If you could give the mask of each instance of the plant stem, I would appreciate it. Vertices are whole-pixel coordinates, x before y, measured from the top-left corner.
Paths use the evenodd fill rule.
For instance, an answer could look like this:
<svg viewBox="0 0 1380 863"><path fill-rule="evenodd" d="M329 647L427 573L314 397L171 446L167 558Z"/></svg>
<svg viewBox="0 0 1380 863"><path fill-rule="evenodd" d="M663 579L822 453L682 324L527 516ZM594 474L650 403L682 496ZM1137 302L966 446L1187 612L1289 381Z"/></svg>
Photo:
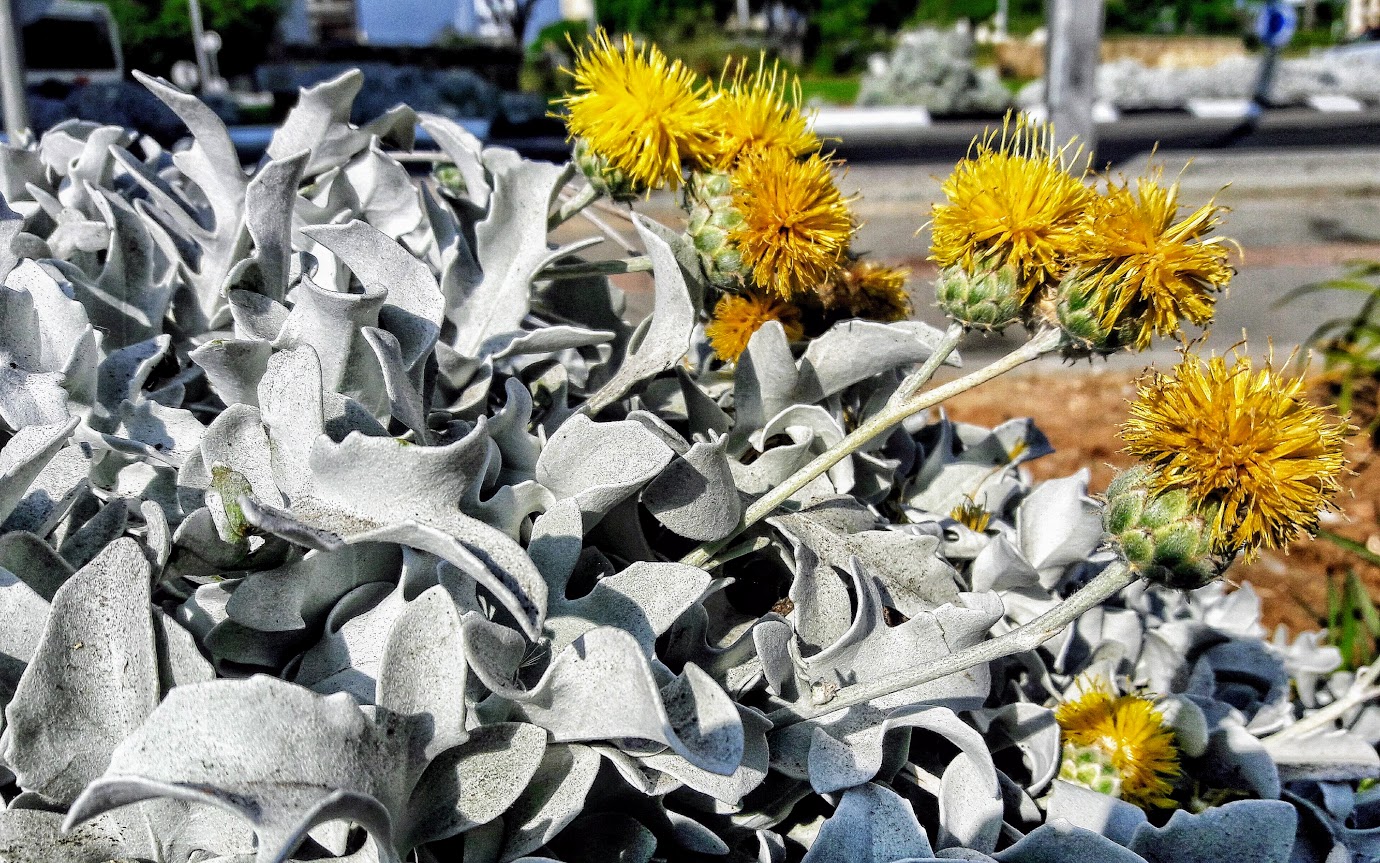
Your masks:
<svg viewBox="0 0 1380 863"><path fill-rule="evenodd" d="M716 568L733 560L764 548L770 545L770 540L766 537L758 536L729 549L722 551L706 563L705 568L709 569Z"/></svg>
<svg viewBox="0 0 1380 863"><path fill-rule="evenodd" d="M1371 565L1380 565L1380 556L1373 552L1363 544L1325 529L1320 529L1317 533L1317 538L1326 540L1358 556Z"/></svg>
<svg viewBox="0 0 1380 863"><path fill-rule="evenodd" d="M1322 708L1279 731L1262 739L1267 748L1270 743L1301 737L1328 729L1337 721L1343 718L1348 711L1380 696L1380 686L1373 685L1380 674L1380 662L1376 662L1357 671L1349 689L1330 704Z"/></svg>
<svg viewBox="0 0 1380 863"><path fill-rule="evenodd" d="M586 184L569 198L563 201L557 211L548 218L548 229L554 229L576 215L600 197L600 193L591 185Z"/></svg>
<svg viewBox="0 0 1380 863"><path fill-rule="evenodd" d="M891 398L889 402L898 403L913 397L925 386L956 348L965 331L962 325L956 322L950 324L941 342L921 367L906 377Z"/></svg>
<svg viewBox="0 0 1380 863"><path fill-rule="evenodd" d="M1081 615L1134 582L1140 576L1124 562L1117 561L1072 595L1042 615L1000 636L982 642L921 666L915 666L870 682L843 687L831 699L820 705L805 702L778 709L767 716L775 728L781 728L860 704L951 675L1005 657L1034 649L1056 635Z"/></svg>
<svg viewBox="0 0 1380 863"><path fill-rule="evenodd" d="M942 386L898 403L890 403L831 448L818 456L749 506L736 530L723 540L698 547L681 559L681 563L702 567L721 549L744 530L774 511L802 488L846 457L860 450L875 439L889 433L894 426L911 416L981 384L1049 352L1058 346L1061 337L1059 330L1044 330L1005 356L985 367Z"/></svg>
<svg viewBox="0 0 1380 863"><path fill-rule="evenodd" d="M654 268L649 257L639 255L632 258L607 260L589 261L571 264L555 264L547 267L535 276L534 280L579 278L597 275L608 275L635 272L649 272Z"/></svg>
<svg viewBox="0 0 1380 863"><path fill-rule="evenodd" d="M630 255L635 255L639 252L638 248L610 225L594 213L595 207L590 207L580 212L579 216L592 224Z"/></svg>

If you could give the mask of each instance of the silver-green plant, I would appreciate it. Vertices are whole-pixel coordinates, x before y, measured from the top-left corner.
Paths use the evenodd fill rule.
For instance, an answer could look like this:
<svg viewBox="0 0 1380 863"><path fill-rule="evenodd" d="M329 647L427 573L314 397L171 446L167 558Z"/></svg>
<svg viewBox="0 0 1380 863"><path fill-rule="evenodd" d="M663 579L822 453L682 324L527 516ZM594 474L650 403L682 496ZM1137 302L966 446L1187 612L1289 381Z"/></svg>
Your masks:
<svg viewBox="0 0 1380 863"><path fill-rule="evenodd" d="M611 262L581 257L599 235L553 246L551 228L578 220L596 198L573 171L481 144L448 119L397 109L364 128L345 123L361 79L353 73L305 90L259 165L245 171L221 122L193 98L155 79L143 79L190 127L191 145L170 153L121 129L67 122L30 147L0 149L0 272L0 697L3 861L277 861L893 860L1283 860L1380 852L1378 796L1355 781L1380 774L1372 676L1337 677L1338 654L1311 635L1264 641L1251 589L1180 592L1153 583L1105 541L1101 503L1087 494L1087 473L1033 485L1020 465L1050 448L1028 420L986 430L927 413L949 397L1067 344L1052 324L994 365L927 389L966 328L849 320L794 346L778 322L762 325L734 366L713 361L701 327L706 286L698 252L685 236L633 213L641 255ZM1062 751L1051 705L1092 670L1155 692L1183 760L1185 808L1167 818L1057 779ZM444 187L415 182L397 159L420 122L455 166ZM634 326L605 274L643 268L655 277L653 313ZM956 519L965 500L987 520Z"/></svg>

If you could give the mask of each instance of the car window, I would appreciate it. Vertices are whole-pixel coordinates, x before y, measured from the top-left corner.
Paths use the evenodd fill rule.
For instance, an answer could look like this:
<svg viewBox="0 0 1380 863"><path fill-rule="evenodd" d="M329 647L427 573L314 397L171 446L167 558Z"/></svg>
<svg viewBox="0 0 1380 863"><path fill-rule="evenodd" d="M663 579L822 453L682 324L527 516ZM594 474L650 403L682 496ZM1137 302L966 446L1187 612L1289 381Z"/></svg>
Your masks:
<svg viewBox="0 0 1380 863"><path fill-rule="evenodd" d="M117 65L107 27L100 21L52 17L41 19L24 28L23 33L25 65L32 71L74 69L113 69Z"/></svg>

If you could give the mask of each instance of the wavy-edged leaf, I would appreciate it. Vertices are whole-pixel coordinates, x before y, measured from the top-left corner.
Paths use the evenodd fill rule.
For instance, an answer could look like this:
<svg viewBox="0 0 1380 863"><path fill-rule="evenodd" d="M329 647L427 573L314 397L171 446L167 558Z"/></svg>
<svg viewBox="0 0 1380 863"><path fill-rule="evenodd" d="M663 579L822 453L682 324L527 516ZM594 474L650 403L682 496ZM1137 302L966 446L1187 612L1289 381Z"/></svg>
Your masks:
<svg viewBox="0 0 1380 863"><path fill-rule="evenodd" d="M879 785L868 783L846 791L833 814L825 821L802 863L888 863L909 858L932 858L933 852L909 802L889 789Z"/></svg>
<svg viewBox="0 0 1380 863"><path fill-rule="evenodd" d="M7 709L8 726L3 737L3 760L16 774L21 787L61 802L70 802L106 769L116 745L139 726L157 705L160 693L158 661L150 604L150 567L137 543L127 538L110 543L101 554L77 572L56 592L42 639ZM54 717L81 717L78 722L54 722Z"/></svg>
<svg viewBox="0 0 1380 863"><path fill-rule="evenodd" d="M539 683L527 692L509 687L500 693L517 702L518 710L530 721L550 731L553 742L573 742L631 737L664 743L696 766L721 775L731 774L742 762L744 743L742 722L729 696L692 663L669 686L659 688L640 645L629 633L601 626L582 635L556 657Z"/></svg>
<svg viewBox="0 0 1380 863"><path fill-rule="evenodd" d="M654 296L650 322L636 347L628 352L612 378L589 398L587 410L593 416L604 408L621 398L638 383L675 366L686 353L696 321L696 309L684 273L671 247L642 215L633 214L633 222L653 264Z"/></svg>

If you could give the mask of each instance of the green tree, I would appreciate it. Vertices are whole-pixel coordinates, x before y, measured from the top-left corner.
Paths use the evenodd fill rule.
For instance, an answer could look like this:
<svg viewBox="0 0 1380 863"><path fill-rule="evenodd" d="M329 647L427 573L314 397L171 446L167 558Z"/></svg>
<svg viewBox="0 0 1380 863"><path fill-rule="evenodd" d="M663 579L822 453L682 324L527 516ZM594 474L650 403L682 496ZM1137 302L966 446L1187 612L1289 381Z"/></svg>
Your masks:
<svg viewBox="0 0 1380 863"><path fill-rule="evenodd" d="M1106 7L1106 30L1113 33L1154 33L1159 32L1236 35L1242 32L1242 19L1236 0L1165 0L1149 3L1138 0L1108 0Z"/></svg>
<svg viewBox="0 0 1380 863"><path fill-rule="evenodd" d="M126 67L165 75L176 60L195 58L187 0L105 0L120 27ZM251 72L263 59L274 37L281 10L281 0L201 0L204 25L222 36L224 46L219 55L220 73L227 77Z"/></svg>

